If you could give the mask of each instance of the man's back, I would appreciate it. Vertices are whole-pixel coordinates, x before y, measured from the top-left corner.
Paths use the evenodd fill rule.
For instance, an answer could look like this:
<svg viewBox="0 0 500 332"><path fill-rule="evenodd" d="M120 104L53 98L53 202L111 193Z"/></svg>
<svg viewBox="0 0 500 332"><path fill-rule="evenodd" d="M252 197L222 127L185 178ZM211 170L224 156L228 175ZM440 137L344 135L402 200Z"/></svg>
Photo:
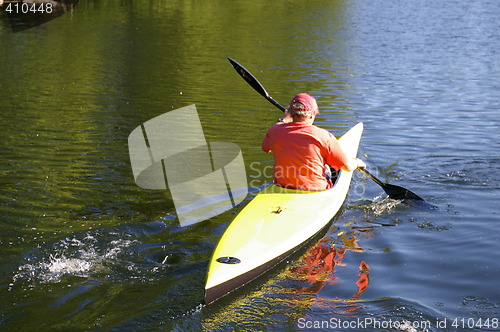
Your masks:
<svg viewBox="0 0 500 332"><path fill-rule="evenodd" d="M346 158L334 136L327 131L311 124L304 122L291 122L272 126L268 131L262 145L262 149L266 152L272 151L274 155L274 179L277 184L286 187L307 190L324 190L330 188L332 184L325 176L327 169L326 163L337 170L343 167L347 162Z"/></svg>

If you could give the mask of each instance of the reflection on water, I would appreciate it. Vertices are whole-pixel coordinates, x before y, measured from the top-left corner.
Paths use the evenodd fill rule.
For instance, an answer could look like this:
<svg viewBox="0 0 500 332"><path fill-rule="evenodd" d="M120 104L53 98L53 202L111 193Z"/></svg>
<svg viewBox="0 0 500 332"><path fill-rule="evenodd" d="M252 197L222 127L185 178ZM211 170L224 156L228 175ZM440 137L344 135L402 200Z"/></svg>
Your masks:
<svg viewBox="0 0 500 332"><path fill-rule="evenodd" d="M288 270L288 277L292 280L304 283L306 285L293 287L296 294L309 293L317 294L323 287L326 283L333 284L337 282L334 273L336 267L342 266L342 261L347 250L360 251L364 251L358 245L354 235L350 234L349 236L345 234L340 235L342 245L329 244L329 239L324 239L320 241L306 252L302 258ZM355 282L358 288L356 293L347 301L359 298L369 285L369 265L362 260L359 265L359 270L358 275L360 278Z"/></svg>
<svg viewBox="0 0 500 332"><path fill-rule="evenodd" d="M369 285L370 268L365 261L360 261L357 275L359 278L355 283L357 290L350 298L342 299L319 296L319 293L325 284L329 284L332 289L336 288L332 285L339 283L346 287L345 282L340 281L335 274L336 267L341 268L346 265L342 261L346 252L351 251L363 252L363 249L358 246L355 236L352 234L347 235L342 231L338 235L340 239L340 245L331 244L328 238L323 239L305 253L303 257L298 262L288 269L287 275L288 279L295 282L299 282L303 285L291 285L291 293L297 294L299 299L304 294L310 293L317 295L307 299L309 307L330 307L333 305L336 307L345 306L345 312L340 311L340 314L352 312L362 307L355 304Z"/></svg>

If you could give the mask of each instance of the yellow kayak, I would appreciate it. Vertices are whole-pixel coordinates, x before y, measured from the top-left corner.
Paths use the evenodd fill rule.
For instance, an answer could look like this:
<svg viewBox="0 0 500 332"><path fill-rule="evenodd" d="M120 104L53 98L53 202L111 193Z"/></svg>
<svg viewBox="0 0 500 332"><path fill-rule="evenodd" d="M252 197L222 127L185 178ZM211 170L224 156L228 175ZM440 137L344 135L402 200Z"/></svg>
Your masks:
<svg viewBox="0 0 500 332"><path fill-rule="evenodd" d="M210 261L205 289L205 303L208 304L249 282L270 269L302 246L308 240L322 230L336 214L344 202L351 182L352 172L340 171L333 188L323 191L309 191L286 189L272 184L259 193L235 218L224 233L216 247ZM338 139L348 157L356 157L363 129L363 124L359 123Z"/></svg>

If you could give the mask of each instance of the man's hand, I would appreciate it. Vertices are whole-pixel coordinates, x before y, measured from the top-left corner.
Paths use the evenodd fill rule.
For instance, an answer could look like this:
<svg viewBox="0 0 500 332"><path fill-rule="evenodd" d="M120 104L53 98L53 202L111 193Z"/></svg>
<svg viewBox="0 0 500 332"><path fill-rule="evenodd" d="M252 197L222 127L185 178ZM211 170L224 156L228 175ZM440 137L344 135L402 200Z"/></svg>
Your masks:
<svg viewBox="0 0 500 332"><path fill-rule="evenodd" d="M367 166L364 161L358 158L354 158L356 161L357 159L358 165L356 168L366 168Z"/></svg>
<svg viewBox="0 0 500 332"><path fill-rule="evenodd" d="M345 170L351 172L357 169L358 168L366 168L366 164L361 159L357 158L353 158L348 161L348 163L342 168Z"/></svg>

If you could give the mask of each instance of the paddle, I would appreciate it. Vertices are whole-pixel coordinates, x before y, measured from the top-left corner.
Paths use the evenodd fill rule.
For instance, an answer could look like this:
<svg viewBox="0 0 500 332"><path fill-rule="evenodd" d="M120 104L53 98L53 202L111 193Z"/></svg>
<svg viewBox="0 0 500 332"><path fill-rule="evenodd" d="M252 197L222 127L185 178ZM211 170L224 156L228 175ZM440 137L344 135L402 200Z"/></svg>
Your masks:
<svg viewBox="0 0 500 332"><path fill-rule="evenodd" d="M423 199L414 193L402 187L386 183L384 183L376 177L363 168L358 168L358 170L364 173L380 186L386 192L388 196L394 199L401 200L418 200L423 201Z"/></svg>
<svg viewBox="0 0 500 332"><path fill-rule="evenodd" d="M424 201L419 196L410 191L406 189L392 184L384 183L376 177L363 168L359 168L357 169L365 174L382 188L386 192L388 196L394 199L401 200L417 200ZM262 85L249 71L236 61L230 58L228 59L232 65L241 77L260 94L275 106L284 112L287 109L273 99Z"/></svg>
<svg viewBox="0 0 500 332"><path fill-rule="evenodd" d="M282 111L284 112L287 109L273 99L268 93L259 81L246 69L236 61L230 58L228 59L232 65L242 78L260 94L265 98L271 103Z"/></svg>

